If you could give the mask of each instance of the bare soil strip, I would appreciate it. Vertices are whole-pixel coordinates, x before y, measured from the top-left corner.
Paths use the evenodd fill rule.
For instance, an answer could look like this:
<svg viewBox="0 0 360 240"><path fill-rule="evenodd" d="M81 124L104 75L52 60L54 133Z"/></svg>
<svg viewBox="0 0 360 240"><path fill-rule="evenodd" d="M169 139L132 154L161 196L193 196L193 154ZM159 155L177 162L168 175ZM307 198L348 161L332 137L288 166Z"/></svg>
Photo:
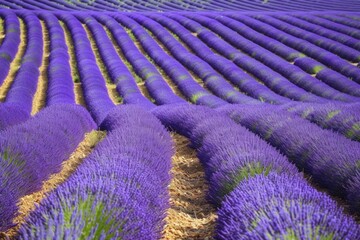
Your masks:
<svg viewBox="0 0 360 240"><path fill-rule="evenodd" d="M214 235L215 222L217 217L215 208L206 201L206 194L208 190L208 186L204 176L204 170L196 155L196 151L188 147L189 141L184 137L178 134L174 134L172 135L176 148L176 152L172 159L173 168L172 169L172 174L173 178L169 187L170 195L170 202L171 206L167 213L166 224L163 234L163 239L212 239Z"/></svg>
<svg viewBox="0 0 360 240"><path fill-rule="evenodd" d="M35 210L36 206L40 203L42 199L46 198L47 194L57 188L61 183L65 182L83 161L92 151L98 142L102 140L105 136L105 132L97 131L93 131L87 134L86 133L84 140L80 143L75 151L71 155L68 160L63 162L61 171L57 173L51 175L49 179L45 181L41 190L32 194L25 196L19 200L18 206L19 206L18 216L13 220L17 225L1 235L0 233L0 239L7 237L14 240L20 227L30 213Z"/></svg>
<svg viewBox="0 0 360 240"><path fill-rule="evenodd" d="M86 104L85 102L79 74L77 66L77 62L75 53L74 44L70 33L69 30L64 22L60 21L59 21L62 28L63 28L66 44L68 48L69 60L71 71L72 79L74 83L75 102L80 105L86 108Z"/></svg>
<svg viewBox="0 0 360 240"><path fill-rule="evenodd" d="M105 81L108 93L108 94L110 98L114 104L118 104L121 103L121 98L119 94L118 94L116 90L116 86L113 82L102 59L96 42L93 36L93 35L89 29L86 25L87 24L82 24L83 27L86 33L91 46L93 52L95 56L96 62Z"/></svg>
<svg viewBox="0 0 360 240"><path fill-rule="evenodd" d="M3 40L5 37L5 23L4 19L0 17L0 45L1 45Z"/></svg>
<svg viewBox="0 0 360 240"><path fill-rule="evenodd" d="M112 34L110 30L105 26L103 26L117 53L120 58L124 64L125 64L135 80L143 96L150 100L152 99L144 84L143 80L137 75L133 67L127 59L124 54L122 50L117 43Z"/></svg>
<svg viewBox="0 0 360 240"><path fill-rule="evenodd" d="M20 24L20 42L18 50L13 61L11 62L9 72L7 76L4 81L0 87L0 102L4 102L7 94L10 89L19 68L20 68L21 62L26 50L27 42L27 31L26 26L24 22L21 18L19 18Z"/></svg>
<svg viewBox="0 0 360 240"><path fill-rule="evenodd" d="M50 42L49 33L45 24L44 21L40 21L42 27L43 43L43 50L42 63L39 69L40 73L39 80L38 78L37 90L35 94L33 99L32 110L31 114L34 115L42 109L46 104L46 96L48 85L48 80L47 71L49 63L50 47Z"/></svg>

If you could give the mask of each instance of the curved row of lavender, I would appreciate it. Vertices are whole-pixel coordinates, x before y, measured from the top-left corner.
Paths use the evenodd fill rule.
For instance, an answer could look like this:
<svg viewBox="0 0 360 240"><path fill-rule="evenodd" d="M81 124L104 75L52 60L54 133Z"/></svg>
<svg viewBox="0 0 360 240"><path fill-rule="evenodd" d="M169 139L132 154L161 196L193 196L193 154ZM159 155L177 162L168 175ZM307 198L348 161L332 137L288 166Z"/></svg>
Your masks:
<svg viewBox="0 0 360 240"><path fill-rule="evenodd" d="M319 104L296 104L290 103L280 106L284 109L294 113L326 129L330 129L340 133L346 137L356 141L360 141L360 117L358 113L360 109L359 104L337 104L333 103Z"/></svg>
<svg viewBox="0 0 360 240"><path fill-rule="evenodd" d="M108 94L104 78L101 73L96 61L96 60L86 33L79 20L75 16L68 14L57 14L57 18L65 23L69 31L74 44L75 53L77 64L77 69L79 73L82 85L85 100L88 110L98 125L100 124L115 105L111 100Z"/></svg>
<svg viewBox="0 0 360 240"><path fill-rule="evenodd" d="M81 16L81 19L88 27L94 37L94 39L99 50L99 52L113 83L115 83L117 92L123 97L123 104L138 104L148 109L155 107L155 105L148 99L142 95L138 87L134 78L127 67L122 61L118 55L112 43L103 27L93 18L89 15ZM123 48L123 49L129 50L129 47ZM119 38L119 34L116 34L117 39Z"/></svg>
<svg viewBox="0 0 360 240"><path fill-rule="evenodd" d="M229 115L232 119L260 136L265 140L278 149L297 165L299 169L311 175L316 182L322 186L328 189L330 193L337 195L347 200L353 210L359 212L360 208L360 201L358 192L359 186L354 184L359 184L359 175L360 144L332 131L326 130L292 113L287 112L275 106L267 105L259 106L229 105L219 109L219 110Z"/></svg>
<svg viewBox="0 0 360 240"><path fill-rule="evenodd" d="M294 62L294 65L300 68L310 74L315 74L316 78L317 78L330 86L343 92L355 96L359 96L359 85L348 79L344 76L329 68L328 68L319 62L306 56L302 53L270 37L264 35L251 28L250 25L256 23L261 24L254 19L246 18L248 20L241 22L225 16L219 16L212 14L211 16L226 26L234 30L248 39L254 42L285 59L291 62ZM345 41L340 41L338 45L350 42L354 52L356 52L357 48L355 43L357 41L349 36ZM317 33L330 31L327 29L314 25L310 25L310 29L305 29L311 32L313 28L317 30ZM273 14L272 17L277 17L282 16L287 20L286 15ZM283 73L290 77L292 72L288 72L283 68ZM304 78L303 74L298 77L295 75L295 80L300 77ZM321 40L321 35L316 36ZM304 35L312 34L307 32ZM303 35L299 35L300 38ZM310 77L305 77L306 79Z"/></svg>
<svg viewBox="0 0 360 240"><path fill-rule="evenodd" d="M48 179L51 174L58 172L61 168L61 163L67 159L84 137L85 133L91 131L96 126L89 114L85 109L79 106L67 104L58 104L45 109L26 122L8 128L0 133L0 139L0 231L4 231L13 226L12 220L17 214L18 207L17 203L20 198L41 189L42 182Z"/></svg>
<svg viewBox="0 0 360 240"><path fill-rule="evenodd" d="M27 38L25 54L22 58L20 68L17 70L16 75L9 91L6 96L5 103L13 104L19 106L24 110L30 113L32 109L32 100L37 88L37 84L40 73L39 68L42 62L43 49L43 45L42 28L40 22L36 16L36 15L30 12L20 12L18 16L23 18L26 25L27 31Z"/></svg>
<svg viewBox="0 0 360 240"><path fill-rule="evenodd" d="M71 74L71 70L69 60L68 48L66 44L64 32L57 18L53 14L45 12L38 13L38 16L45 24L46 29L48 30L50 45L49 60L48 67L46 73L48 82L47 86L46 99L46 106L49 106L60 103L75 104L74 84L72 78Z"/></svg>
<svg viewBox="0 0 360 240"><path fill-rule="evenodd" d="M5 37L1 42L0 49L0 64L2 67L0 74L0 85L2 84L7 75L9 71L11 62L13 61L16 55L20 42L20 26L19 21L15 13L10 11L0 11L0 16L4 21L4 27L3 25Z"/></svg>
<svg viewBox="0 0 360 240"><path fill-rule="evenodd" d="M139 106L124 105L113 109L101 124L101 129L109 131L106 138L99 143L94 150L83 162L69 179L49 194L31 214L20 230L20 239L153 239L160 239L169 202L168 186L170 182L171 157L173 153L171 137L159 120Z"/></svg>
<svg viewBox="0 0 360 240"><path fill-rule="evenodd" d="M205 60L209 62L212 66L240 88L241 90L245 90L248 94L252 95L260 99L264 99L274 103L283 103L287 101L286 98L272 97L270 100L268 94L272 94L268 89L264 88L262 93L260 91L261 87L257 87L258 84L246 89L246 84L251 81L254 85L257 82L249 76L243 73L243 71L240 67L255 76L278 94L299 101L323 102L324 100L315 96L310 93L306 92L302 89L292 85L288 80L282 77L265 66L256 62L249 56L245 55L240 52L233 49L225 42L219 39L216 39L216 36L205 30L202 32L201 26L191 25L191 20L185 20L182 16L173 14L169 16L178 21L184 26L188 27L190 31L198 36L197 38L188 33L182 33L183 29L180 28L178 24L170 19L163 20L161 24L166 24L168 28L170 24L177 27L178 31L174 28L174 33L178 34L181 39L188 44L190 48ZM218 47L223 48L228 47L226 51L230 52L233 63L213 53L211 49L218 51ZM202 42L198 38L204 40L208 43L218 43L220 44L215 46L213 45L207 46ZM234 68L224 68L224 66L231 66ZM237 70L236 74L233 70Z"/></svg>
<svg viewBox="0 0 360 240"><path fill-rule="evenodd" d="M180 64L180 63L199 77L203 81L205 86L215 95L231 103L247 103L256 102L255 100L236 91L221 75L217 73L205 62L200 59L195 55L187 52L187 50L177 41L172 41L171 51L174 55L176 61L164 53L160 57L158 52L163 52L159 46L155 48L157 44L146 32L141 26L131 19L125 19L122 17L118 17L119 20L123 19L123 24L127 24L140 36L139 39L150 56L157 60L160 66L164 66L165 63L169 64L163 68L170 76L171 72L168 66L172 63L171 66L176 67L186 73L185 69ZM194 96L205 96L209 94L199 89L190 97L194 100ZM141 15L136 15L134 14L129 16L142 23L144 21ZM196 97L196 101L192 101L198 104L198 97ZM170 37L168 32L166 36ZM163 33L167 33L163 31Z"/></svg>
<svg viewBox="0 0 360 240"><path fill-rule="evenodd" d="M197 149L198 156L205 170L205 176L209 183L209 200L218 206L218 218L216 228L216 239L268 239L272 238L287 239L310 239L314 238L349 239L356 239L360 237L360 226L350 217L346 216L334 200L310 186L304 178L290 162L274 148L245 128L238 125L225 115L205 107L182 104L183 105L171 105L158 107L152 111L162 122L166 126L190 138L193 147Z"/></svg>
<svg viewBox="0 0 360 240"><path fill-rule="evenodd" d="M241 1L229 0L195 0L142 0L135 1L119 0L96 0L92 1L60 0L51 1L43 0L0 0L0 7L4 8L17 9L40 10L57 11L55 10L72 11L135 11L139 12L156 11L229 11L305 11L332 10L355 11L360 11L360 5L358 1L354 0L346 0L342 1L330 0L332 1L320 0L311 2L304 0L289 1L273 0L245 0Z"/></svg>
<svg viewBox="0 0 360 240"><path fill-rule="evenodd" d="M150 63L134 44L131 42L133 41L127 34L123 28L114 20L112 21L107 21L107 22L114 32L114 37L119 45L122 47L124 55L125 55L131 64L133 64L134 70L144 81L150 95L155 100L155 104L169 104L185 102L185 101L175 94L173 93L171 89L154 66ZM118 29L114 29L115 24Z"/></svg>
<svg viewBox="0 0 360 240"><path fill-rule="evenodd" d="M5 37L0 46L0 62L1 66L0 77L0 87L10 70L10 64L14 59L19 47L20 39L20 26L18 16L23 18L26 30L26 48L20 68L17 71L12 85L6 96L4 103L0 103L0 131L10 126L26 121L30 116L32 105L32 100L36 90L39 73L38 67L40 67L42 55L42 35L40 23L34 14L30 13L18 13L18 15L11 12L6 11L1 13L1 16L4 17L5 23Z"/></svg>
<svg viewBox="0 0 360 240"><path fill-rule="evenodd" d="M260 44L266 41L266 46L272 46L269 50L275 49L279 51L282 50L286 53L286 57L293 56L289 61L295 61L293 65L275 54L242 37L230 28L225 26L218 22L207 17L193 15L187 14L188 17L195 20L213 31L230 43L266 65L286 78L284 82L289 81L309 92L313 93L324 98L347 102L356 102L360 99L350 96L334 89L330 86L309 75L314 73L308 71L314 69L311 63L315 64L319 68L323 68L323 70L328 70L328 75L331 71L336 74L336 72L325 67L308 58L276 41L263 36L263 35L254 33L255 36L248 36L252 41L261 39ZM197 30L198 36L206 42L212 47L234 61L236 61L236 50L232 47L224 47L226 43L218 40L218 44L212 44L207 35L204 31ZM241 34L245 34L249 35L254 32L243 24L232 19L216 15L216 17L226 24L229 24ZM338 74L336 75L338 82L343 82L342 87L346 82L350 82L351 88L350 94L353 93L357 96L360 96L357 92L360 88L359 84L353 84L344 76ZM306 102L308 97L302 96L301 100ZM319 80L330 82L326 77ZM279 84L285 87L286 85L278 81ZM277 44L276 48L271 44ZM339 52L344 53L343 48ZM307 68L301 69L298 66ZM299 61L303 64L298 65ZM355 59L355 62L360 60Z"/></svg>
<svg viewBox="0 0 360 240"><path fill-rule="evenodd" d="M133 33L139 41L147 54L153 59L154 59L155 63L162 67L165 73L176 83L179 88L189 100L195 103L201 103L212 104L217 106L225 103L226 102L216 97L212 97L210 93L201 88L198 84L195 83L190 75L182 65L174 59L168 56L157 44L153 38L139 25L133 20L129 18L125 17L115 16L114 18L122 24L129 28Z"/></svg>
<svg viewBox="0 0 360 240"><path fill-rule="evenodd" d="M278 104L286 102L290 100L276 94L247 74L243 72L240 68L230 61L214 54L208 47L204 46L201 42L182 26L175 21L157 14L147 15L158 22L158 23L151 21L151 19L141 18L141 22L143 26L151 30L160 40L164 45L168 47L175 57L185 50L177 40L172 39L171 43L173 46L176 42L180 51L176 52L171 49L169 37L165 38L161 35L166 35L167 32L159 23L170 30L174 33L191 48L191 50L200 57L198 61L204 65L206 62L212 67L208 67L214 73L212 78L206 79L203 80L211 82L217 77L219 82L223 76L216 75L216 70L241 91L256 99L263 100ZM228 91L224 93L223 92L225 99L229 98L229 102L255 103L256 101L250 99L243 95L237 97L238 99L231 100L233 93L228 86ZM198 67L195 64L192 68ZM181 55L177 57L181 59ZM140 17L136 16L138 20Z"/></svg>
<svg viewBox="0 0 360 240"><path fill-rule="evenodd" d="M203 89L195 82L187 71L178 63L171 58L167 57L165 53L161 51L157 51L156 57L154 59L155 63L161 65L163 70L169 75L182 93L185 96L191 101L205 104L209 104L217 106L225 103L226 102L212 95ZM120 38L118 38L117 42L119 46L123 46L124 52L130 63L134 64L135 70L140 74L141 74L147 87L147 82L152 82L151 78L162 79L154 66L140 53L139 53L134 45L130 44L125 48ZM116 39L121 25L108 16L106 22L103 22L104 15L103 17L98 17L107 27L112 28L117 26L117 30L113 32ZM165 101L157 98L162 96L154 93L162 89L156 88L148 88L149 93L154 97L155 101L160 103ZM134 32L142 44L144 42L143 38L146 37L147 40L153 41L143 30L141 35L137 32L141 31L141 28L137 28L138 30ZM128 39L127 34L121 30L121 33L127 41ZM159 50L155 43L151 46L157 50ZM133 50L132 52L126 51L130 46ZM166 90L169 94L173 95L175 94ZM134 61L135 56L140 60ZM143 68L144 73L140 72ZM186 102L184 101L176 101L179 102ZM149 45L145 48L148 49ZM152 55L153 58L156 55ZM118 20L121 21L120 17ZM139 65L141 59L141 64Z"/></svg>

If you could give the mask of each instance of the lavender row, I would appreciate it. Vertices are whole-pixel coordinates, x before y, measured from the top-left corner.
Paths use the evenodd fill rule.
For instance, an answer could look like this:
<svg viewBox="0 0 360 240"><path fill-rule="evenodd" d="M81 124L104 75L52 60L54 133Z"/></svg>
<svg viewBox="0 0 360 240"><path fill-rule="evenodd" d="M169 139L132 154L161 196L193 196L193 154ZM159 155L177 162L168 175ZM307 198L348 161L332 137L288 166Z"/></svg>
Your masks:
<svg viewBox="0 0 360 240"><path fill-rule="evenodd" d="M232 44L241 48L249 54L266 64L274 70L280 73L294 83L301 87L310 91L314 91L317 95L342 101L358 101L358 100L332 89L333 88L345 93L355 96L360 96L360 86L356 83L339 73L327 67L315 60L308 57L296 50L287 46L280 42L258 32L249 27L243 23L226 16L211 14L206 15L217 20L224 25L255 43L252 43L241 38L246 44L238 44L240 43L231 37L237 34L226 31L222 31L226 38ZM272 53L264 51L255 45L257 44L289 61L294 61L294 65L288 63L284 60L278 57L274 57ZM324 82L317 81L311 76L300 70L301 69L311 74L316 74L316 78ZM246 18L245 23L256 22L250 18ZM213 24L209 26L217 30ZM228 57L232 57L229 53ZM281 16L279 14L275 16Z"/></svg>
<svg viewBox="0 0 360 240"><path fill-rule="evenodd" d="M14 126L8 128L1 133L0 140L0 209L0 231L4 231L13 226L12 220L17 214L18 207L17 202L21 197L34 192L40 190L43 181L48 179L51 174L59 171L61 167L61 163L70 156L84 136L85 133L93 129L95 125L87 111L81 107L74 105L59 105L46 108L29 120L21 124Z"/></svg>
<svg viewBox="0 0 360 240"><path fill-rule="evenodd" d="M47 13L40 13L39 16L44 22L48 30L49 37L50 43L49 64L46 72L48 80L46 105L49 106L56 104L66 103L69 104L75 104L74 85L71 74L71 70L69 60L68 48L66 44L64 32L57 18L53 14Z"/></svg>
<svg viewBox="0 0 360 240"><path fill-rule="evenodd" d="M20 41L20 26L18 18L15 13L8 11L1 11L0 16L4 18L5 37L2 42L0 46L0 64L1 68L0 75L0 87L8 74L10 67L11 62L13 61L18 50ZM10 126L18 124L25 121L30 117L30 113L17 104L7 103L6 104L2 103L0 106L0 131Z"/></svg>
<svg viewBox="0 0 360 240"><path fill-rule="evenodd" d="M266 176L262 175L258 175L245 181L226 198L218 212L218 218L217 239L231 240L242 239L358 239L360 236L360 227L354 220L343 213L341 208L337 206L335 201L312 187L302 178L296 176L271 172Z"/></svg>
<svg viewBox="0 0 360 240"><path fill-rule="evenodd" d="M359 69L341 58L304 40L294 37L284 32L279 30L285 23L265 15L257 15L253 17L259 21L252 21L249 26L261 32L266 35L270 36L277 40L281 41L287 45L300 51L317 60L327 66L337 71L356 82L360 83L360 69ZM248 17L240 16L242 17L237 16L236 19L242 21ZM233 15L230 17L234 17Z"/></svg>
<svg viewBox="0 0 360 240"><path fill-rule="evenodd" d="M156 118L139 107L129 105L119 107L110 112L101 125L102 128L109 131L105 139L97 145L94 151L84 161L70 178L51 193L31 214L20 230L20 239L65 239L69 238L98 239L159 239L164 225L164 219L169 203L169 198L167 188L170 182L171 157L173 153L170 135Z"/></svg>
<svg viewBox="0 0 360 240"><path fill-rule="evenodd" d="M132 19L125 16L123 16L118 20L122 19L122 24L127 25L131 29L141 44L144 49L149 55L171 78L177 85L178 87L187 98L194 103L200 104L204 104L214 106L218 106L226 103L218 98L212 96L209 92L205 90L194 81L191 76L183 66L175 59L166 54L156 42L146 31L142 26ZM132 14L131 17L138 21L141 20L141 16L139 16Z"/></svg>
<svg viewBox="0 0 360 240"><path fill-rule="evenodd" d="M326 188L332 193L346 199L354 210L360 211L359 199L353 201L353 195L357 193L352 191L350 187L350 183L356 180L359 172L358 165L358 160L360 156L360 144L332 131L325 130L292 113L279 109L275 106L237 106L225 106L220 110L228 115L234 120L260 136L272 145L276 147L301 169L310 174L317 183Z"/></svg>
<svg viewBox="0 0 360 240"><path fill-rule="evenodd" d="M291 163L274 148L246 129L238 125L226 116L205 107L185 105L159 107L152 111L166 126L177 131L191 139L192 145L197 149L199 158L205 169L205 175L209 183L209 197L212 202L218 205L218 217L216 229L216 239L252 239L283 238L290 236L303 239L322 236L332 236L336 238L355 238L360 236L360 229L353 219L344 215L341 208L327 196L311 187ZM279 209L283 210L279 216Z"/></svg>
<svg viewBox="0 0 360 240"><path fill-rule="evenodd" d="M310 101L324 101L320 98L315 96L292 84L286 79L279 74L273 71L269 68L250 57L242 53L235 49L229 44L221 39L217 38L215 34L210 32L199 24L193 21L182 16L176 15L171 15L170 17L176 20L186 27L191 31L197 33L199 38L207 44L212 48L221 53L225 55L230 59L237 65L254 75L258 78L274 91L279 94L295 100ZM237 39L238 47L246 45ZM236 33L232 32L232 38L237 35ZM211 19L207 20L211 22Z"/></svg>
<svg viewBox="0 0 360 240"><path fill-rule="evenodd" d="M58 14L58 18L66 24L71 34L74 44L77 65L83 89L86 104L89 111L97 124L100 124L115 105L111 100L108 94L104 79L97 65L96 60L86 33L79 20L76 19L73 15L67 14Z"/></svg>
<svg viewBox="0 0 360 240"><path fill-rule="evenodd" d="M179 97L180 96L175 95L157 70L155 66L144 56L134 44L132 40L122 26L115 20L121 21L121 19L113 19L109 17L102 16L99 20L110 30L116 41L126 58L130 63L133 67L136 73L145 81L145 85L148 90L151 97L155 99L155 104L167 104L183 102L184 100Z"/></svg>
<svg viewBox="0 0 360 240"><path fill-rule="evenodd" d="M27 31L27 44L25 53L22 59L20 68L17 70L16 75L14 79L10 89L7 94L5 102L13 105L17 105L25 111L30 113L32 108L32 103L33 97L36 91L39 74L39 68L41 64L42 60L43 48L43 43L42 30L39 19L32 13L28 12L20 12L19 16L23 18L26 25Z"/></svg>
<svg viewBox="0 0 360 240"><path fill-rule="evenodd" d="M199 104L205 104L211 106L216 106L223 105L225 102L218 98L212 95L193 80L191 76L183 65L189 68L197 74L204 82L207 87L218 96L222 96L225 100L238 102L240 94L234 90L231 86L225 85L218 79L212 75L211 69L204 66L193 56L185 51L180 51L178 43L170 34L160 30L151 22L145 20L148 20L140 15L131 14L130 16L144 26L150 29L158 36L160 41L167 37L168 41L163 43L164 45L172 48L168 48L175 58L175 59L168 55L164 51L146 31L143 27L133 20L129 19L127 22L132 21L133 26L142 37L141 42L148 53L175 82L179 88L188 99L194 103ZM209 75L204 76L205 71ZM209 84L211 76L213 78ZM228 95L224 94L226 93L231 93ZM171 41L171 44L166 43ZM190 64L190 57L192 62Z"/></svg>
<svg viewBox="0 0 360 240"><path fill-rule="evenodd" d="M330 15L327 13L323 13L321 14L317 14L319 17L327 19L333 22L339 23L339 24L347 26L353 29L353 31L360 33L359 27L360 29L360 24L357 20L351 19L341 16L332 14Z"/></svg>
<svg viewBox="0 0 360 240"><path fill-rule="evenodd" d="M106 0L84 1L78 1L74 0L70 1L60 0L51 1L51 2L44 0L13 0L11 1L1 0L0 4L9 8L16 9L42 9L51 11L60 10L66 11L81 10L104 11L134 11L138 12L161 11L222 11L226 10L249 11L305 11L332 10L355 11L360 10L360 4L356 1L348 0L340 2L336 1L322 1L310 2L302 0L300 1L281 1L277 0L267 1L256 1L256 2L248 0L244 1L233 1L219 0L215 1L199 0L195 1L191 0L174 0L164 1L148 0L124 1Z"/></svg>
<svg viewBox="0 0 360 240"><path fill-rule="evenodd" d="M338 104L334 103L318 104L291 104L286 104L280 107L286 110L294 113L326 129L330 129L340 133L346 137L356 141L360 141L360 119L358 115L360 108L359 104Z"/></svg>
<svg viewBox="0 0 360 240"><path fill-rule="evenodd" d="M299 38L303 39L307 41L339 56L342 58L355 63L360 61L360 52L349 47L327 38L318 35L304 30L286 22L287 21L283 21L281 26L279 21L278 23L279 29L292 35Z"/></svg>
<svg viewBox="0 0 360 240"><path fill-rule="evenodd" d="M148 109L155 107L153 103L144 96L141 93L133 77L126 66L122 61L118 55L112 43L108 37L103 27L93 18L89 16L84 16L80 19L86 23L93 35L99 50L100 55L106 66L107 71L116 87L117 92L119 93L124 100L124 104L138 104ZM103 20L106 21L106 18Z"/></svg>
<svg viewBox="0 0 360 240"><path fill-rule="evenodd" d="M257 81L237 67L234 63L226 59L216 55L207 47L202 44L196 37L192 36L190 32L177 22L172 19L158 15L153 14L148 16L172 31L175 34L183 41L206 63L210 64L215 69L243 91L255 98L266 101L276 103L285 103L289 100L272 92L272 91L265 86L257 82ZM174 51L174 55L187 50L182 47L180 43L174 43L176 42L170 44L178 44L178 53ZM242 96L245 102L256 102L253 100ZM160 31L161 27L158 27L153 30L156 35L156 31ZM161 35L157 33L157 37L161 38ZM170 50L173 46L167 45ZM163 42L166 46L166 41L164 38ZM196 69L196 65L192 68Z"/></svg>
<svg viewBox="0 0 360 240"><path fill-rule="evenodd" d="M198 22L199 24L194 23L191 20L187 22L188 25L192 24L194 30L197 29L198 37L208 44L211 47L215 49L228 58L236 62L236 58L241 56L240 52L229 44L224 41L225 40L261 62L269 68L267 72L271 71L271 69L282 74L285 78L278 74L277 75L278 83L286 89L292 88L298 95L302 93L301 97L296 98L296 100L302 99L304 102L306 98L311 101L322 101L314 97L312 94L331 99L353 102L360 100L335 90L327 85L307 74L298 67L291 64L267 50L248 40L229 28L216 21L200 15L186 14L186 16ZM200 23L210 29L224 39L224 40L217 38L216 35L201 26ZM254 60L252 60L254 65L259 65L259 69L261 69L261 65ZM309 96L304 95L304 90L308 91ZM235 25L237 28L238 24Z"/></svg>
<svg viewBox="0 0 360 240"><path fill-rule="evenodd" d="M279 14L278 14L273 15L273 16L284 21L301 28L309 32L311 32L326 38L331 39L350 47L357 50L358 51L360 51L360 44L358 40L352 37L342 33L311 23L304 20L302 20L291 15Z"/></svg>
<svg viewBox="0 0 360 240"><path fill-rule="evenodd" d="M360 33L351 28L347 26L324 19L314 15L304 14L295 14L291 14L296 17L315 24L326 28L352 37L358 39L360 38Z"/></svg>
<svg viewBox="0 0 360 240"><path fill-rule="evenodd" d="M0 15L4 20L5 37L2 42L0 46L0 64L1 68L0 75L0 87L9 72L11 62L14 60L16 54L19 47L20 41L20 28L19 21L17 17L13 12L7 11L0 11Z"/></svg>

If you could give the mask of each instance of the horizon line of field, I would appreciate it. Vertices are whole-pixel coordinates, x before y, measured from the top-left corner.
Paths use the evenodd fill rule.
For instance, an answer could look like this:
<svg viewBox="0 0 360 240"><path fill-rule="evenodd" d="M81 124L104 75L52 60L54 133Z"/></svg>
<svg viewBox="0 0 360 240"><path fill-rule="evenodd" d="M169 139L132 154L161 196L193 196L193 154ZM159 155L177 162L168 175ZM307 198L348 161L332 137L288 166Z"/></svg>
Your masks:
<svg viewBox="0 0 360 240"><path fill-rule="evenodd" d="M31 1L27 0L25 1L13 0L12 2L6 1L0 1L0 6L4 6L5 8L37 10L41 9L48 10L64 10L77 11L81 10L94 11L113 11L117 10L128 11L147 11L151 10L174 11L184 10L189 11L207 11L240 10L260 11L269 10L275 11L284 10L299 10L299 5L301 10L312 10L316 9L327 10L346 10L353 11L356 7L357 2L352 1L347 3L332 2L330 7L327 1L325 4L323 2L311 3L305 1L294 3L290 2L264 1L258 3L243 1L235 3L232 1L211 1L210 5L208 1L202 0L193 1L185 0L181 1L181 4L175 0L167 1L160 3L156 1L146 1L142 0L134 2L123 1L122 3L110 0L100 0L89 2L85 2L77 1L73 2L61 1L50 2L45 0Z"/></svg>

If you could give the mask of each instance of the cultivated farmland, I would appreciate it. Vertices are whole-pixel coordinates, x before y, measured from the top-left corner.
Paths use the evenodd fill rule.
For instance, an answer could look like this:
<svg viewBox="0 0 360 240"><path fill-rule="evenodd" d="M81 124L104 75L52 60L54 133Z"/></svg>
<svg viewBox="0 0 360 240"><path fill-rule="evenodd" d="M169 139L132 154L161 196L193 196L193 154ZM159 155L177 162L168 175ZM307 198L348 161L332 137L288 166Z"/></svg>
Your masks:
<svg viewBox="0 0 360 240"><path fill-rule="evenodd" d="M90 1L68 0L0 0L0 239L256 239L310 239L360 239L360 2L353 0L284 1L168 0L94 0Z"/></svg>

